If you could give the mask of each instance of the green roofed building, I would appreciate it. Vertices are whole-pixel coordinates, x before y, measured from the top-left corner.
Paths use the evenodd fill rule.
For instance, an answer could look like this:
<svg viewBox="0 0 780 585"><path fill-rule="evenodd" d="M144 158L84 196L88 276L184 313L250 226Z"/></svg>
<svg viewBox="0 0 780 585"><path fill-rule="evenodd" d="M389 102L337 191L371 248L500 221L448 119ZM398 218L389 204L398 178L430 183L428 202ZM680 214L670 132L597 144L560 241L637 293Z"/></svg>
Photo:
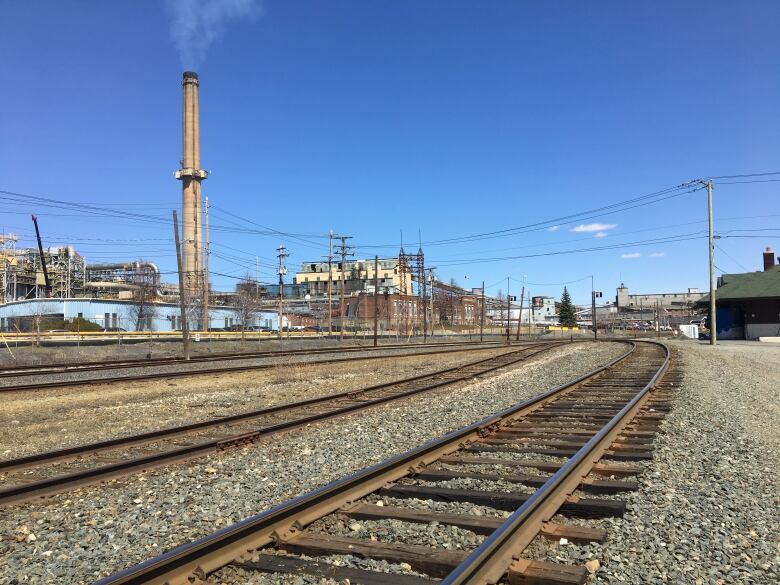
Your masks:
<svg viewBox="0 0 780 585"><path fill-rule="evenodd" d="M717 334L720 339L743 339L754 340L760 337L780 337L780 264L776 264L772 249L768 247L764 254L764 271L738 274L723 274L718 280L716 294L717 318ZM708 306L709 302L708 294L696 304Z"/></svg>

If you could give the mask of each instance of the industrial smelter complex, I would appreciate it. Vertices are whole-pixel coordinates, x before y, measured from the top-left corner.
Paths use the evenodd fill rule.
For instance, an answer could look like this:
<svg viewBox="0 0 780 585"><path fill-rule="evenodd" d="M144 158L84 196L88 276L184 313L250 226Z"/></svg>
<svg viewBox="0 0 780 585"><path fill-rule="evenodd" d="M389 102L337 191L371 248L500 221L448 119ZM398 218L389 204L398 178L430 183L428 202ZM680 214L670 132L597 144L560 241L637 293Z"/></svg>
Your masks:
<svg viewBox="0 0 780 585"><path fill-rule="evenodd" d="M270 284L248 279L239 282L234 291L214 292L209 283L209 237L201 184L209 175L201 166L198 73L185 71L182 79L183 110L181 167L174 174L182 185L181 237L176 249L180 259L180 285L162 282L157 264L144 259L107 263L90 263L72 246L46 247L36 217L32 217L37 237L37 247L17 248L14 234L0 234L0 276L3 294L0 298L0 332L45 331L76 323L111 331L175 331L181 329L183 313L190 331L252 329L275 331L286 328L338 331L368 327L375 318L382 330L406 334L432 331L435 324L463 327L494 325L504 328L556 324L558 317L554 298L526 295L513 305L485 295L480 288L467 289L440 281L426 265L422 247L415 253L406 253L402 246L396 258L351 259L346 237L331 234L331 251L326 261L304 262L290 284L283 283L285 249L280 246L279 282ZM697 312L703 312L705 294L689 288L687 292L631 296L621 283L614 301L596 309L596 322L611 325L650 321L672 325L689 322ZM743 326L756 318L754 313L735 307L732 297L718 312L727 311L725 337L750 337L761 328ZM578 311L578 319L587 324L594 320L590 306ZM727 276L723 281L733 283L736 275Z"/></svg>

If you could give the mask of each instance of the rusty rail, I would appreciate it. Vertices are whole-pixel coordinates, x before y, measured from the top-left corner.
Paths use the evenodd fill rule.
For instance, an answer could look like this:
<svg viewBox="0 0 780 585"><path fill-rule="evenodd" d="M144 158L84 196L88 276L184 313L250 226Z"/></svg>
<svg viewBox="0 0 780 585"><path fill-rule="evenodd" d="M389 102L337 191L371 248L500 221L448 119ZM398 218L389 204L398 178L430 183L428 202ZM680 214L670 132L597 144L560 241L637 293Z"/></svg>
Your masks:
<svg viewBox="0 0 780 585"><path fill-rule="evenodd" d="M279 363L267 363L250 365L192 369L138 374L105 378L88 378L47 382L43 381L27 384L0 386L0 392L8 392L29 391L69 387L120 383L128 381L144 381L157 379L262 370L279 367ZM400 353L343 357L295 362L291 365L317 365L401 357L408 357L500 349L503 345L495 344L474 347L470 342L468 348L438 349L434 351L408 351ZM229 359L258 359L297 356L306 357L311 352L304 352L287 354L283 352L270 352L269 356L259 355L234 357ZM175 362L148 364L155 367L162 365L179 365L198 364L198 360L188 362L179 360ZM356 348L346 353L365 351L372 353L389 350L382 346L375 348ZM121 365L95 369L119 369L133 367L147 367L147 365ZM64 372L43 372L50 375L74 373L93 370L71 370ZM13 373L8 376L26 375L35 376L41 375L37 372ZM331 353L342 353L338 350L330 350L311 354L316 355ZM410 348L409 346L388 348L391 351ZM220 358L199 360L202 362L220 361ZM422 349L435 348L436 344L422 347Z"/></svg>
<svg viewBox="0 0 780 585"><path fill-rule="evenodd" d="M316 520L339 510L344 506L385 487L397 480L423 470L433 463L468 446L532 413L536 412L585 383L601 377L609 377L610 369L632 356L636 348L636 342L624 342L629 344L630 349L607 364L571 381L414 449L357 472L193 542L178 547L164 554L100 580L98 585L134 584L149 583L174 585L188 583L193 579L204 580L209 573L232 562L246 560L253 552L272 544L283 545L299 538L304 527ZM587 453L592 454L594 449L588 447Z"/></svg>
<svg viewBox="0 0 780 585"><path fill-rule="evenodd" d="M497 583L508 570L515 556L524 550L541 531L544 523L550 520L609 448L631 419L637 414L648 398L650 390L668 369L670 358L669 348L659 343L665 349L666 355L659 369L647 384L611 419L494 532L442 581L442 585L469 585Z"/></svg>
<svg viewBox="0 0 780 585"><path fill-rule="evenodd" d="M313 355L332 353L339 353L435 347L474 346L503 346L503 341L463 341L459 342L386 344L375 347L371 345L351 345L342 347L306 348L297 349L223 353L192 356L189 361L181 357L165 357L95 361L58 363L42 365L36 364L9 366L0 366L0 378L38 374L59 374L86 371L151 366L194 363L224 360L234 360Z"/></svg>
<svg viewBox="0 0 780 585"><path fill-rule="evenodd" d="M309 414L247 432L243 432L226 437L212 439L143 456L116 462L0 489L0 507L48 496L78 487L89 485L155 467L189 459L233 446L245 444L271 435L390 402L483 375L528 359L563 344L546 343L527 346L492 357L429 373L364 388L205 421L38 454L0 462L0 473L48 465L61 461L113 450L157 442L208 429L215 429L237 423L303 409L307 413L310 406L333 404L331 408L320 413ZM357 404L338 405L341 399L358 399ZM358 398L372 394L378 395L365 401Z"/></svg>

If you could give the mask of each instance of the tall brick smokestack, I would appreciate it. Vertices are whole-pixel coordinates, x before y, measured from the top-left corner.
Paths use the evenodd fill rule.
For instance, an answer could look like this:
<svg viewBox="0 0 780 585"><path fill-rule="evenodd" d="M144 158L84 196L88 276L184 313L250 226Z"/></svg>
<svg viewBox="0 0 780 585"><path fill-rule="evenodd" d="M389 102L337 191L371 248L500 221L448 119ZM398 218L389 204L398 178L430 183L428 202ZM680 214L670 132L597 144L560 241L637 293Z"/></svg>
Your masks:
<svg viewBox="0 0 780 585"><path fill-rule="evenodd" d="M181 169L176 172L176 178L182 181L182 267L185 279L185 289L188 294L195 297L200 296L203 281L201 252L202 248L201 219L201 181L207 178L208 173L200 168L199 103L199 81L197 73L187 70L183 75L183 143Z"/></svg>
<svg viewBox="0 0 780 585"><path fill-rule="evenodd" d="M767 247L763 255L764 271L770 270L775 264L774 253L771 247Z"/></svg>

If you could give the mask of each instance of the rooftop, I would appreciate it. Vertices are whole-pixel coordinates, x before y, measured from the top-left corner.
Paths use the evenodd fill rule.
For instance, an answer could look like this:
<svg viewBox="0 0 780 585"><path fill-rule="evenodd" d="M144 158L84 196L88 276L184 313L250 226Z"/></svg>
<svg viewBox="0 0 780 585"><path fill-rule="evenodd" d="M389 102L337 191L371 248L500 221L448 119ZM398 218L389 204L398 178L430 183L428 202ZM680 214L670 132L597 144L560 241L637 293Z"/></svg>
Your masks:
<svg viewBox="0 0 780 585"><path fill-rule="evenodd" d="M716 300L762 299L767 298L780 298L780 263L764 271L735 274L723 274L719 279L716 294ZM709 302L708 294L698 302Z"/></svg>

